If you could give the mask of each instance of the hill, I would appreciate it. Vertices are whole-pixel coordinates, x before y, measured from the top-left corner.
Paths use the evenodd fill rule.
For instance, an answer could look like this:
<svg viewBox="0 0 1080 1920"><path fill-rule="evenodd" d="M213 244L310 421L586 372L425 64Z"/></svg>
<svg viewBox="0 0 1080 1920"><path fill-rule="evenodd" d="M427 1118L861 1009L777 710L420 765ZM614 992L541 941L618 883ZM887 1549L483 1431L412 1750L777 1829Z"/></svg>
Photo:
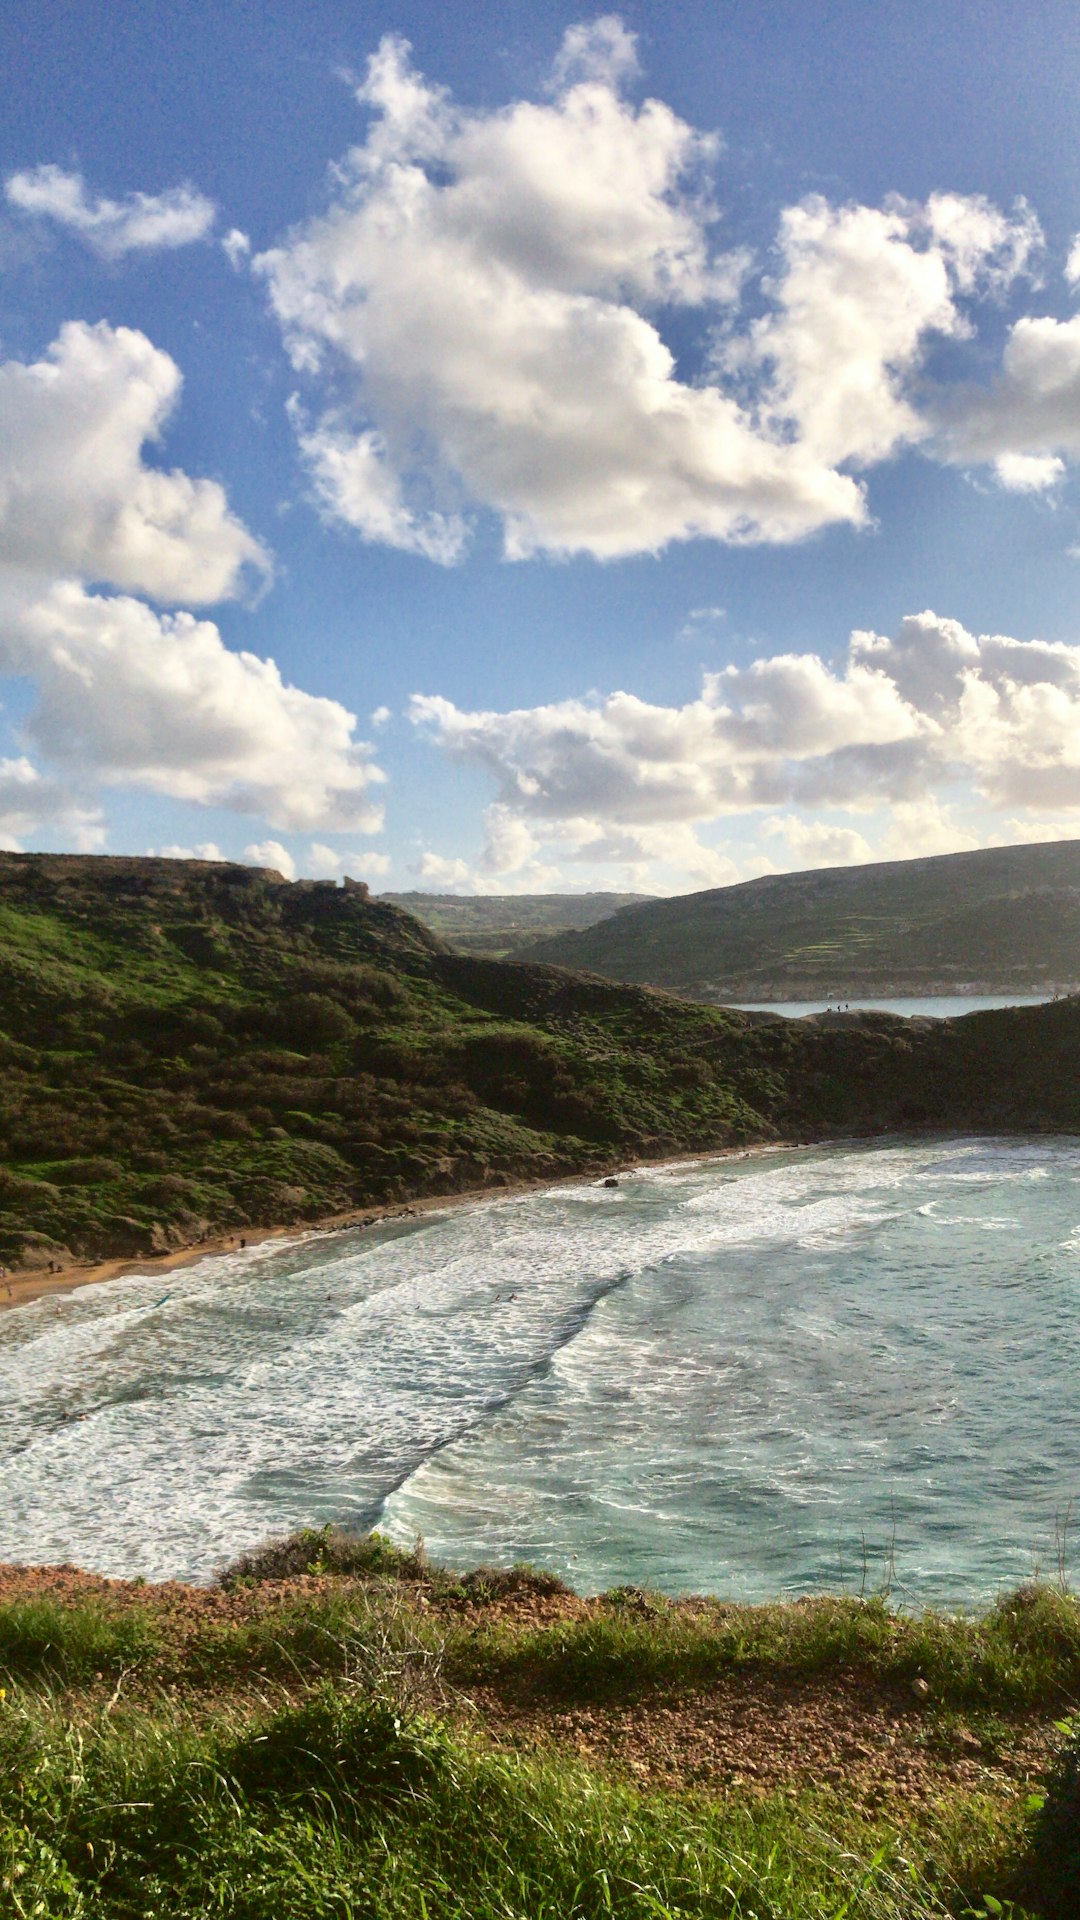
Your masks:
<svg viewBox="0 0 1080 1920"><path fill-rule="evenodd" d="M647 900L650 896L631 893L592 892L578 895L549 894L476 896L411 892L381 894L380 899L415 916L457 950L496 958L512 956L540 939L591 926L625 907Z"/></svg>
<svg viewBox="0 0 1080 1920"><path fill-rule="evenodd" d="M595 971L613 979L650 984L711 1002L822 999L834 1001L930 994L1068 991L1080 980L1080 841L990 849L928 858L772 876L628 908L596 927L536 943L520 957Z"/></svg>
<svg viewBox="0 0 1080 1920"><path fill-rule="evenodd" d="M208 1232L311 1221L375 1205L749 1142L917 1128L1080 1131L1080 1001L946 1022L903 1021L887 1015L829 1016L801 1023L714 1009L592 976L455 954L416 920L354 885L285 881L275 873L221 863L0 854L0 1262L30 1266L188 1246Z"/></svg>

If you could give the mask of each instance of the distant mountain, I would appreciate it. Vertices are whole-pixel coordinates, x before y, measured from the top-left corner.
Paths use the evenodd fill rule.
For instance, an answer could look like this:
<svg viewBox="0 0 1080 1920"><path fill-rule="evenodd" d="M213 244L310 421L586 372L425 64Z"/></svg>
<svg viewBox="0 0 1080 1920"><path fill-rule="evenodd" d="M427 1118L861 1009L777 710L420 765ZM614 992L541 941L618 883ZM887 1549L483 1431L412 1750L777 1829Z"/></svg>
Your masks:
<svg viewBox="0 0 1080 1920"><path fill-rule="evenodd" d="M1080 982L1080 841L995 848L920 859L770 876L737 885L631 906L595 927L535 943L517 956L588 970L615 980L660 986L710 1003L807 999L848 1000L905 995L1046 991Z"/></svg>
<svg viewBox="0 0 1080 1920"><path fill-rule="evenodd" d="M518 951L532 945L536 940L587 927L611 916L623 907L648 900L651 896L634 893L593 892L576 895L555 894L469 896L416 892L381 894L380 899L415 916L458 951L493 957L514 957Z"/></svg>

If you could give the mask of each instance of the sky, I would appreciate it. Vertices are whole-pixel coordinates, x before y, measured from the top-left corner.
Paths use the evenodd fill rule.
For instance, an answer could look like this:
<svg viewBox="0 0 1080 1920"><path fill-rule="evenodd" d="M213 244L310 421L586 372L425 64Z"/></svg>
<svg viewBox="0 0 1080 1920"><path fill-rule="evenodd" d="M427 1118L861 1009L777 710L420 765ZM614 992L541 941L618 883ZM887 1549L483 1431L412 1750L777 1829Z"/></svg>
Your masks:
<svg viewBox="0 0 1080 1920"><path fill-rule="evenodd" d="M7 94L0 130L0 847L244 859L294 876L367 878L376 890L683 892L778 871L1080 835L1080 145L1080 12L1070 0L684 1L591 12L573 4L346 0L7 0L0 31Z"/></svg>

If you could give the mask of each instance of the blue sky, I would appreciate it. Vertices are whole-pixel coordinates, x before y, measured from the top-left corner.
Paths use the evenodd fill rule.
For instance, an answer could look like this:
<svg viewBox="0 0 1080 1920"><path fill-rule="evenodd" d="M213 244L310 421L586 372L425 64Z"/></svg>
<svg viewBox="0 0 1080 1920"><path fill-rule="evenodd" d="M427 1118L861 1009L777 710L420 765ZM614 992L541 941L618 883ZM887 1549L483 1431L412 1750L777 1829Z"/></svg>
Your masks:
<svg viewBox="0 0 1080 1920"><path fill-rule="evenodd" d="M0 30L8 85L0 163L0 845L140 851L211 848L307 874L366 873L378 887L689 889L779 869L1080 834L1080 535L1075 463L1080 451L1080 189L1075 132L1080 16L1069 4L629 5L608 14L568 6L294 5L43 5L10 0Z"/></svg>

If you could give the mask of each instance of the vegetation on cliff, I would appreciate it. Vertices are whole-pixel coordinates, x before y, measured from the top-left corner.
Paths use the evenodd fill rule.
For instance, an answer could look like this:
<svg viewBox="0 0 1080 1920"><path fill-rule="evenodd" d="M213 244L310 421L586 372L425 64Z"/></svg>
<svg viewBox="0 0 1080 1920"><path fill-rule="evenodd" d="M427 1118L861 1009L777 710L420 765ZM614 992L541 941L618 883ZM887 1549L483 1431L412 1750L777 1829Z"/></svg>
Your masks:
<svg viewBox="0 0 1080 1920"><path fill-rule="evenodd" d="M1075 1912L1077 1746L1062 1712L1080 1683L1080 1607L1061 1589L1022 1588L981 1619L902 1616L880 1598L839 1597L754 1608L619 1589L589 1601L530 1569L480 1569L461 1580L381 1541L308 1531L246 1560L212 1589L110 1582L64 1570L0 1569L0 1912L58 1920L279 1920L414 1920L946 1920L964 1915L1061 1920Z"/></svg>
<svg viewBox="0 0 1080 1920"><path fill-rule="evenodd" d="M522 951L522 958L597 971L612 979L649 984L710 1001L838 1000L971 991L1002 993L1036 991L1080 982L1080 840L781 875L631 907L588 929L544 940Z"/></svg>
<svg viewBox="0 0 1080 1920"><path fill-rule="evenodd" d="M296 882L246 867L171 861L0 854L0 1260L9 1265L143 1252L191 1242L207 1231L303 1221L411 1197L608 1167L617 1162L751 1142L922 1128L1080 1130L1080 1001L936 1024L865 1015L792 1023L718 1010L548 967L511 964L451 953L417 921L357 889Z"/></svg>

